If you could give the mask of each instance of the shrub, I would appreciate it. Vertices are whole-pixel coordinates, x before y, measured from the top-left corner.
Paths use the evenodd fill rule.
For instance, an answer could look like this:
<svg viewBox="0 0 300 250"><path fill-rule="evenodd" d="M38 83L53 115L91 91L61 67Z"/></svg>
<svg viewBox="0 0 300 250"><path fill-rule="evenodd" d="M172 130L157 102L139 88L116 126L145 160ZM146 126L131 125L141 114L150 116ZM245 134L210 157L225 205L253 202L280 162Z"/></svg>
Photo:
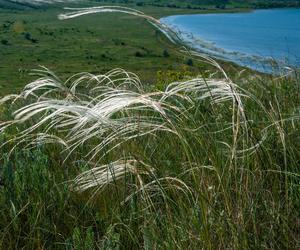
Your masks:
<svg viewBox="0 0 300 250"><path fill-rule="evenodd" d="M166 57L170 57L170 55L168 51L166 50L164 50L163 53L163 57L168 58Z"/></svg>
<svg viewBox="0 0 300 250"><path fill-rule="evenodd" d="M1 42L1 44L6 45L10 44L9 43L8 40L4 39L2 39Z"/></svg>
<svg viewBox="0 0 300 250"><path fill-rule="evenodd" d="M193 66L193 60L191 58L187 60L186 63L188 66Z"/></svg>
<svg viewBox="0 0 300 250"><path fill-rule="evenodd" d="M143 57L143 55L140 51L136 51L135 53L135 57Z"/></svg>

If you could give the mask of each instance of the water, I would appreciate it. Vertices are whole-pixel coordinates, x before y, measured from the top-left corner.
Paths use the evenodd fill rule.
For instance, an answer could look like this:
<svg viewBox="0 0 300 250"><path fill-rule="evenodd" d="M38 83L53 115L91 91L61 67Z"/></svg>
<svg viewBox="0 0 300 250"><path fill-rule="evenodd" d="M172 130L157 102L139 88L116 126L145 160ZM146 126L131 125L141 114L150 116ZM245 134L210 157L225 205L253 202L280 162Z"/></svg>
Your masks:
<svg viewBox="0 0 300 250"><path fill-rule="evenodd" d="M235 62L241 65L265 72L274 71L274 61L282 67L287 66L300 67L300 9L273 9L269 10L259 10L247 13L206 14L170 16L160 20L178 30L185 41L200 50L219 58Z"/></svg>

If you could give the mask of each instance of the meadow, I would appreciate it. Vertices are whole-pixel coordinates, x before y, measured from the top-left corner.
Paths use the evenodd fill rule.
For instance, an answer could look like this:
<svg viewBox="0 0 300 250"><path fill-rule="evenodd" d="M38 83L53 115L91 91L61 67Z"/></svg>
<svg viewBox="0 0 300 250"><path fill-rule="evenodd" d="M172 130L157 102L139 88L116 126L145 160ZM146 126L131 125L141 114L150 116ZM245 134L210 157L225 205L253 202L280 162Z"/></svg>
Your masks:
<svg viewBox="0 0 300 250"><path fill-rule="evenodd" d="M33 15L41 22L33 24L31 12L18 13L15 19L10 15L0 17L5 24L1 30L1 40L8 40L1 58L2 86L1 93L18 93L1 99L0 116L1 165L0 210L0 248L18 249L297 249L300 245L300 190L299 71L295 69L282 76L262 75L227 63L217 62L196 53L182 52L143 19L117 13L92 15L61 21L51 18L61 12L55 9ZM29 69L35 68L39 64L46 65L28 76ZM15 65L20 65L22 75L13 70ZM113 69L117 63L127 69Z"/></svg>
<svg viewBox="0 0 300 250"><path fill-rule="evenodd" d="M196 65L187 65L189 57L183 58L179 56L177 50L160 33L155 30L145 21L128 15L108 14L104 16L94 15L78 19L63 21L58 20L57 15L62 12L61 8L51 8L46 10L27 10L23 11L7 10L0 10L0 88L1 96L19 90L31 79L29 76L30 70L37 68L41 65L45 66L59 74L63 77L67 77L75 73L83 71L94 73L104 72L117 67L123 67L138 74L146 83L153 84L156 80L156 72L161 71L182 71L183 67L187 66L189 71L204 71L207 66L200 63ZM179 10L167 8L158 9L149 7L146 12L157 17L171 14L182 13L188 10Z"/></svg>

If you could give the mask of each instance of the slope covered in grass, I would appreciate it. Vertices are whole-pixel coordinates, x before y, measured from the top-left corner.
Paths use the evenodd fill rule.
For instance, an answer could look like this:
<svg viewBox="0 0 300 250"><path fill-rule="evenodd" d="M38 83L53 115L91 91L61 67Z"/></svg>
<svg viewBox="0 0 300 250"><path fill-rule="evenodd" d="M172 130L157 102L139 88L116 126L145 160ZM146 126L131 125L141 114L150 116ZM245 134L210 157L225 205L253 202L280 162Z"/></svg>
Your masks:
<svg viewBox="0 0 300 250"><path fill-rule="evenodd" d="M154 30L146 21L126 15L108 14L104 16L93 15L79 19L60 21L56 17L63 10L59 9L16 11L0 10L0 96L20 90L25 84L33 79L29 74L31 70L43 65L60 74L62 78L66 79L72 74L83 71L93 73L100 72L104 73L114 68L122 66L128 70L137 73L146 85L156 82L157 71L184 71L199 72L199 67L203 73L207 68L205 64L194 61L194 65L187 65L189 56L182 57L178 55L177 49L164 38L161 33ZM186 13L186 10L182 10L146 8L147 13L159 16Z"/></svg>
<svg viewBox="0 0 300 250"><path fill-rule="evenodd" d="M2 148L1 161L0 216L1 246L6 248L89 249L151 249L155 248L168 249L231 248L296 249L299 244L299 136L299 94L299 78L284 77L280 79L255 77L234 79L238 86L244 89L237 92L242 101L244 116L240 113L225 79L206 83L200 78L166 86L163 91L142 90L133 74L121 76L126 72L116 71L105 76L78 76L68 83L61 83L46 72L46 76L27 87L24 93L30 94L26 100L20 100L12 106L2 106L1 119L5 121L10 119L12 111L19 109L15 114L17 124L12 125L1 133ZM22 142L13 151L8 153L17 142ZM47 85L52 92L41 91Z"/></svg>
<svg viewBox="0 0 300 250"><path fill-rule="evenodd" d="M21 92L1 99L1 109L0 138L1 142L0 235L0 247L10 249L20 248L31 249L181 249L297 249L299 245L300 178L299 111L300 104L298 71L294 70L283 76L260 76L243 71L229 77L219 64L206 56L194 52L189 54L195 61L200 60L214 69L216 73L212 75L178 72L177 81L171 81L169 75L161 73L159 81L152 85L144 84L137 75L119 68L105 73L82 73L71 75L65 82L60 76L45 68L34 71L34 80L26 85ZM152 18L134 10L125 9L129 13L146 19L166 34L174 42L181 44L176 34ZM59 17L63 18L73 18L83 14L88 14L95 9L80 9ZM98 12L114 11L123 13L125 8L97 8ZM184 58L187 52L180 52Z"/></svg>

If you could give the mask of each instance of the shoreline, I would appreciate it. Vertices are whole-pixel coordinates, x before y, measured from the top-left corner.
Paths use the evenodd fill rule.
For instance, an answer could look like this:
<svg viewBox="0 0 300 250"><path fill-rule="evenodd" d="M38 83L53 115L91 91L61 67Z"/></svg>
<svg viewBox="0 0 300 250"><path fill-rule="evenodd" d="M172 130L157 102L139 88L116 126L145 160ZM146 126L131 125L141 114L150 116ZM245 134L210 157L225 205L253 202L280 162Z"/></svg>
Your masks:
<svg viewBox="0 0 300 250"><path fill-rule="evenodd" d="M229 50L225 48L210 41L203 36L199 36L196 32L190 31L178 23L177 24L171 19L180 16L192 16L212 14L216 15L221 14L231 13L235 14L253 12L265 10L292 9L300 9L300 8L271 8L267 9L253 9L248 11L238 12L225 12L203 13L183 14L167 16L161 18L158 20L166 25L176 32L181 39L183 43L187 45L187 47L200 53L203 53L211 57L216 60L231 64L237 65L240 67L248 69L259 73L276 75L287 71L287 69L300 69L295 63L289 64L282 61L289 58L285 58L281 59L272 57L272 55L269 56L265 55L261 55L253 53L246 53L245 51Z"/></svg>

